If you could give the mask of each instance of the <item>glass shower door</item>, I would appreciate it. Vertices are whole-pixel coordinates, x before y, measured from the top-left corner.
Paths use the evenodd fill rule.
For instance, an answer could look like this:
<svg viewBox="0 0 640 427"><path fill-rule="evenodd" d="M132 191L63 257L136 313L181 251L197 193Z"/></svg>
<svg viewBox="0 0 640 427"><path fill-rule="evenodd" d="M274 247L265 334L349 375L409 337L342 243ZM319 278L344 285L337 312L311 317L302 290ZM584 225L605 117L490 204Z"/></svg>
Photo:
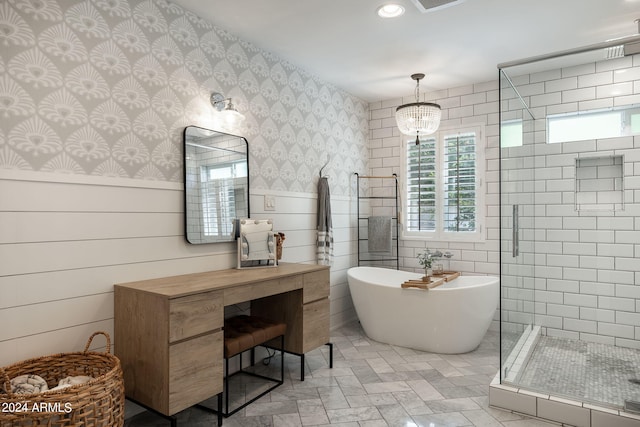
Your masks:
<svg viewBox="0 0 640 427"><path fill-rule="evenodd" d="M640 265L638 261L640 228L638 217L640 210L640 77L639 54L604 60L601 51L593 50L510 63L500 70L500 139L501 381L519 388L604 407L640 413Z"/></svg>
<svg viewBox="0 0 640 427"><path fill-rule="evenodd" d="M525 362L529 347L534 344L537 331L534 325L535 299L534 249L535 233L535 185L534 118L524 100L520 95L508 75L501 69L500 74L500 124L500 155L501 263L501 344L501 381L509 383L515 382L522 366Z"/></svg>

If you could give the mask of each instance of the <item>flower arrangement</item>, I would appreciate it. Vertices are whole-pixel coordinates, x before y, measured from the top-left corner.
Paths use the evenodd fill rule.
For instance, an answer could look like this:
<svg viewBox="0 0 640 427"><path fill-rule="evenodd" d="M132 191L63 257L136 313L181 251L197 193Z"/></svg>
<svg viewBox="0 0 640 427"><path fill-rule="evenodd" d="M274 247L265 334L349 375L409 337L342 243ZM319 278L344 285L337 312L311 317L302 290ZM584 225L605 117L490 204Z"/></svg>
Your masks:
<svg viewBox="0 0 640 427"><path fill-rule="evenodd" d="M441 251L437 250L433 252L428 248L423 252L422 252L417 255L418 263L426 270L432 268L432 265L435 260L439 259L443 256Z"/></svg>

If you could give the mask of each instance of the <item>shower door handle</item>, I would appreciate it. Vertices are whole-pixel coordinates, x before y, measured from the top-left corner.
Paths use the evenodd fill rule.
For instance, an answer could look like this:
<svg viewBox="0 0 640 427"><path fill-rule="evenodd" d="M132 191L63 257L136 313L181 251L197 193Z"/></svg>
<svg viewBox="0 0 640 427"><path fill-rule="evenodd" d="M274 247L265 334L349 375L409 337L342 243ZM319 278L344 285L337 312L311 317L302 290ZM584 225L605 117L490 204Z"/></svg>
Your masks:
<svg viewBox="0 0 640 427"><path fill-rule="evenodd" d="M513 205L512 210L512 256L516 258L519 254L519 205Z"/></svg>

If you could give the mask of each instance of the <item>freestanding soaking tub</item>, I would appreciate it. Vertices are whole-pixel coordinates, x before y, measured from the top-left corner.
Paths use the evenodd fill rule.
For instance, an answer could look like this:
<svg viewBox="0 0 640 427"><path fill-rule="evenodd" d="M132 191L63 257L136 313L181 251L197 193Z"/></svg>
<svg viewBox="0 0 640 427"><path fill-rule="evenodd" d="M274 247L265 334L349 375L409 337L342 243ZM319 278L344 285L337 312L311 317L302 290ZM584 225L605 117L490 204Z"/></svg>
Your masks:
<svg viewBox="0 0 640 427"><path fill-rule="evenodd" d="M424 290L412 288L402 289L400 284L410 279L419 279L423 274L373 267L353 267L348 270L348 283L355 309L365 333L372 339L384 343L430 352L452 354L470 352L478 346L488 329L497 307L499 296L499 278L495 276L463 276L430 290Z"/></svg>

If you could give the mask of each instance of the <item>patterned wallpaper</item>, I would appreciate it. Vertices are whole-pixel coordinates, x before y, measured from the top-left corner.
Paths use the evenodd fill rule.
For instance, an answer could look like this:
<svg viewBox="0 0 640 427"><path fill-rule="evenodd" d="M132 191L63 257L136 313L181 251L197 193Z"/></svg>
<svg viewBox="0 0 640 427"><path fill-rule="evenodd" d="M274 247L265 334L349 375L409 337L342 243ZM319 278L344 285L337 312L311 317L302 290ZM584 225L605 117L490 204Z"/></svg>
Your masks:
<svg viewBox="0 0 640 427"><path fill-rule="evenodd" d="M213 128L213 109L209 102L209 94L214 90L233 97L234 105L247 116L240 129L232 130L249 140L251 188L307 192L315 192L315 180L319 169L330 156L326 173L334 178L332 194L348 195L352 171L364 171L367 161L368 107L365 102L321 81L308 72L234 36L176 5L163 0L0 0L0 168L171 181L182 181L182 130L189 124Z"/></svg>

